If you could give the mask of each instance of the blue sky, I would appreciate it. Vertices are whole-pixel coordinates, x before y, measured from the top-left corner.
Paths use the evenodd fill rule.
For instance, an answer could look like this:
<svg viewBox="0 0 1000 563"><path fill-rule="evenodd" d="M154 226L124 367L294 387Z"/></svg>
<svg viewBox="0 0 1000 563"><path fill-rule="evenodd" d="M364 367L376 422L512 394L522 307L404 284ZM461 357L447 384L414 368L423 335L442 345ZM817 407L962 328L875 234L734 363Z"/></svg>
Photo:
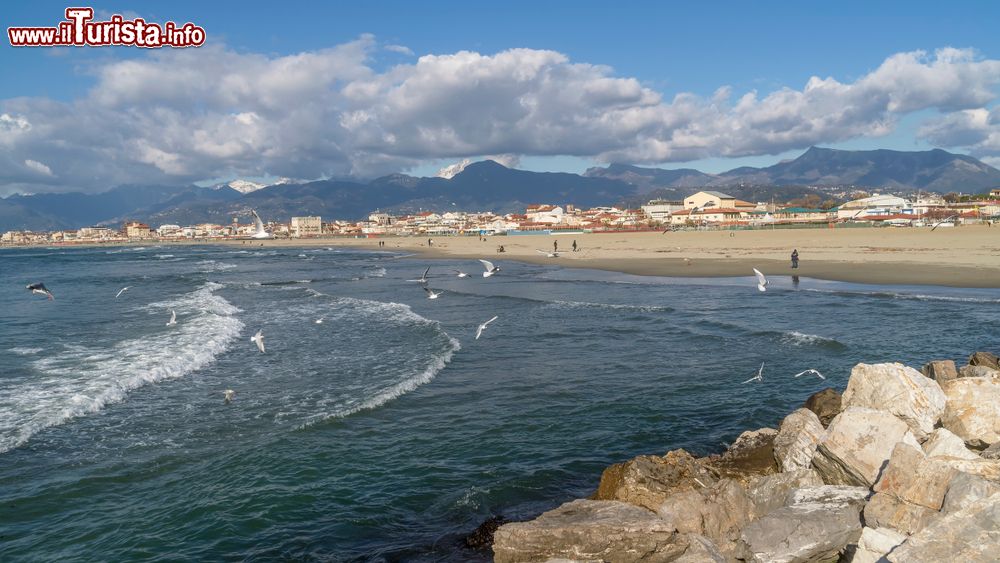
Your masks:
<svg viewBox="0 0 1000 563"><path fill-rule="evenodd" d="M668 102L678 94L689 93L708 100L722 86L731 88L733 99L755 90L761 98L785 88L801 92L812 75L850 84L873 72L892 55L951 47L974 50L979 60L1000 59L1000 34L996 30L1000 4L993 2L732 2L570 2L566 1L482 3L458 2L196 2L92 3L98 14L138 14L150 21L194 22L207 30L209 45L246 55L256 54L273 59L332 48L371 33L377 46L368 54L367 65L373 73L386 73L398 65L413 65L421 55L447 55L466 50L489 56L514 48L557 51L573 63L608 66L610 77L633 79ZM134 48L11 48L5 40L0 47L0 101L17 99L50 100L71 105L101 87L101 70L124 60L146 60L160 55ZM934 145L919 129L955 109L938 103L894 115L890 132L815 136L816 144L842 148L926 149ZM686 160L681 155L656 163L656 156L643 156L642 165L684 166L719 171L742 165L765 165L797 155L806 147L791 141L768 148L708 151ZM5 3L0 11L3 26L53 25L62 18L65 2ZM595 155L532 154L528 150L519 155L521 168L580 171L611 155L639 153L617 150L595 150ZM443 164L459 160L453 151L444 156L407 154L399 165L414 173L431 173ZM252 173L230 163L220 169L223 178L229 168L244 176ZM958 152L976 152L975 145L945 147ZM384 48L391 45L406 46L413 56ZM997 104L989 99L978 108L990 112ZM996 158L984 148L979 156ZM12 112L10 102L0 110Z"/></svg>

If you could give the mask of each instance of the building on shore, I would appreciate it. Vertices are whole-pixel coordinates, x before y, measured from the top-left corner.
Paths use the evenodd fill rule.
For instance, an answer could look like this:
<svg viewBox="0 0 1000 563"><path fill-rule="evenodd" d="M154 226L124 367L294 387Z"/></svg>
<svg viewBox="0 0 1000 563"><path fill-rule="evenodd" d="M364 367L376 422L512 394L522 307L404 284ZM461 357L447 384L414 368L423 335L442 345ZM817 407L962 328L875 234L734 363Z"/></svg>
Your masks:
<svg viewBox="0 0 1000 563"><path fill-rule="evenodd" d="M322 221L320 216L306 216L304 217L292 217L291 222L290 235L295 238L315 237L322 235Z"/></svg>
<svg viewBox="0 0 1000 563"><path fill-rule="evenodd" d="M678 211L685 209L684 201L672 201L659 199L649 201L647 204L642 206L641 209L645 216L650 220L661 223L669 223L671 214Z"/></svg>
<svg viewBox="0 0 1000 563"><path fill-rule="evenodd" d="M153 237L149 225L136 221L130 221L123 224L122 232L127 239L148 239Z"/></svg>

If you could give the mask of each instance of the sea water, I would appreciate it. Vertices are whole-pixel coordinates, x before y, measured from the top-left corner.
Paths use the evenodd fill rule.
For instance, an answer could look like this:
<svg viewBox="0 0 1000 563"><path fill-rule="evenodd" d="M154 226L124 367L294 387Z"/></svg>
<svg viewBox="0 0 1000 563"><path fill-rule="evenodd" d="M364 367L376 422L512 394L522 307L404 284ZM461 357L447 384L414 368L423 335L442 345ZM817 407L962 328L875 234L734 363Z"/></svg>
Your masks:
<svg viewBox="0 0 1000 563"><path fill-rule="evenodd" d="M236 246L0 250L0 561L184 560L489 560L490 554L463 548L462 538L491 514L524 519L593 491L605 466L638 455L683 447L700 454L718 452L743 430L775 425L810 394L828 386L843 388L854 363L898 361L912 365L998 347L1000 290L868 286L773 275L767 293L758 292L751 271L745 278L668 279L564 268L497 260L502 273L485 279L476 260L429 260L380 251L272 247L256 243ZM430 301L416 279L429 266L430 287L445 293ZM56 300L31 295L24 286L41 280ZM266 354L248 340L258 329L264 333ZM495 315L499 317L476 341L476 326ZM742 385L763 364L763 382ZM828 377L792 376L811 367ZM222 400L226 388L237 392L230 405ZM173 310L178 324L166 326Z"/></svg>

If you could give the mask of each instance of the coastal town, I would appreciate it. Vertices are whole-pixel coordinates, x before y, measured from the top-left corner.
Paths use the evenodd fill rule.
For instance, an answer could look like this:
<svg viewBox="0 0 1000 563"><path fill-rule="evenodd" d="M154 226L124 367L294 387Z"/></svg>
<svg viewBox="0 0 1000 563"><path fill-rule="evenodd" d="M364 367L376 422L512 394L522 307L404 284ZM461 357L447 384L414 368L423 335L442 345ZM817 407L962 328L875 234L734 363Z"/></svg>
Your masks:
<svg viewBox="0 0 1000 563"><path fill-rule="evenodd" d="M983 223L990 224L1000 219L1000 188L984 194L956 198L928 192L911 194L910 198L892 194L866 193L833 207L807 206L793 200L783 205L770 202L748 202L719 191L700 191L681 200L652 200L636 209L614 206L579 209L573 205L537 204L528 206L523 213L497 214L492 212L432 211L398 215L375 210L365 220L351 221L310 216L292 217L286 222L273 220L263 222L269 237L295 239L328 237L441 236L481 235L566 234L592 232L625 232L689 229L819 228L836 226L949 227ZM258 231L249 208L243 216L234 216L230 224L204 223L192 225L164 224L155 227L139 221L127 221L120 225L99 225L67 230L49 231L8 231L0 235L0 246L120 243L132 241L203 241L252 238Z"/></svg>

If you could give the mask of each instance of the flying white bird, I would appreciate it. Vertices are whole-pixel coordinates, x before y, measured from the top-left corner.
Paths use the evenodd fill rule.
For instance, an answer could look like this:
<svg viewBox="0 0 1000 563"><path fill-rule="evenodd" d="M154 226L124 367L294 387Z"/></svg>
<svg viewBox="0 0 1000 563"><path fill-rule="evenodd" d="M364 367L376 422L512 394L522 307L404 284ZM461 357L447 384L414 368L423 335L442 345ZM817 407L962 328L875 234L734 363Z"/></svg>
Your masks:
<svg viewBox="0 0 1000 563"><path fill-rule="evenodd" d="M30 290L32 294L44 295L50 300L54 300L54 295L47 289L43 283L39 282L40 283L33 283L26 286L26 289Z"/></svg>
<svg viewBox="0 0 1000 563"><path fill-rule="evenodd" d="M456 272L457 277L462 278L464 278L468 276L468 274L460 270L452 270Z"/></svg>
<svg viewBox="0 0 1000 563"><path fill-rule="evenodd" d="M116 299L122 295L124 293L130 289L130 286L126 286L119 290L119 291L116 295Z"/></svg>
<svg viewBox="0 0 1000 563"><path fill-rule="evenodd" d="M171 316L170 320L166 323L166 326L171 326L176 325L176 318L177 318L175 310L171 310Z"/></svg>
<svg viewBox="0 0 1000 563"><path fill-rule="evenodd" d="M744 384L756 381L761 382L763 381L763 377L762 373L763 371L764 363L763 361L756 375L742 383Z"/></svg>
<svg viewBox="0 0 1000 563"><path fill-rule="evenodd" d="M482 333L488 326L492 322L494 321L499 317L495 316L490 319L482 324L478 325L475 338L477 340L479 339Z"/></svg>
<svg viewBox="0 0 1000 563"><path fill-rule="evenodd" d="M480 259L479 261L482 263L486 271L482 274L484 278L490 277L501 270L500 268L495 266L492 262L486 260Z"/></svg>
<svg viewBox="0 0 1000 563"><path fill-rule="evenodd" d="M931 230L932 232L941 225L948 222L952 221L958 218L958 215L952 215L950 216L945 218L939 221L935 224L933 226Z"/></svg>
<svg viewBox="0 0 1000 563"><path fill-rule="evenodd" d="M254 342L261 353L265 353L264 338L262 332L262 330L258 330L258 331L249 341Z"/></svg>
<svg viewBox="0 0 1000 563"><path fill-rule="evenodd" d="M236 392L231 389L227 389L223 391L224 399L224 403L229 404L234 399Z"/></svg>
<svg viewBox="0 0 1000 563"><path fill-rule="evenodd" d="M251 238L258 239L266 239L271 238L270 234L266 232L263 222L261 218L255 210L251 209L251 213L254 219L255 227L254 233L251 236Z"/></svg>
<svg viewBox="0 0 1000 563"><path fill-rule="evenodd" d="M325 317L321 317L315 321L315 324L323 324Z"/></svg>
<svg viewBox="0 0 1000 563"><path fill-rule="evenodd" d="M558 258L560 253L553 251L552 252L538 249L537 249L536 248L536 252L545 255L550 258Z"/></svg>
<svg viewBox="0 0 1000 563"><path fill-rule="evenodd" d="M425 287L424 286L425 293L426 291L428 295L428 299L436 299L444 292L440 291L436 292L429 288Z"/></svg>
<svg viewBox="0 0 1000 563"><path fill-rule="evenodd" d="M766 287L769 283L767 279L764 274L755 268L752 269L756 275L758 282L757 286L760 292L766 292Z"/></svg>
<svg viewBox="0 0 1000 563"><path fill-rule="evenodd" d="M793 376L796 378L806 374L813 374L822 379L827 379L818 370L812 369L808 369Z"/></svg>
<svg viewBox="0 0 1000 563"><path fill-rule="evenodd" d="M416 279L407 280L407 281L414 282L418 282L426 285L428 281L427 275L429 271L430 267L427 267L424 272L420 278Z"/></svg>

